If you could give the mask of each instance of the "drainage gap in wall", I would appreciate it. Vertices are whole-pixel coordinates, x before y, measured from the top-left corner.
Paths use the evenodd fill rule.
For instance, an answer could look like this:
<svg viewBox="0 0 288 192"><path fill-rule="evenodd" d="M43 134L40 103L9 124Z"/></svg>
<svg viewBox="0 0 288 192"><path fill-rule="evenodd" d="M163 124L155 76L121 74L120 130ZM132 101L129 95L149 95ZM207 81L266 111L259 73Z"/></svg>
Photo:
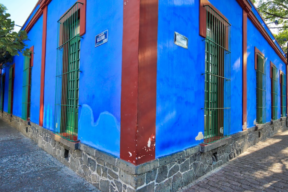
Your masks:
<svg viewBox="0 0 288 192"><path fill-rule="evenodd" d="M217 156L217 152L215 152L214 154L213 152L212 158L213 164L217 162L218 160Z"/></svg>
<svg viewBox="0 0 288 192"><path fill-rule="evenodd" d="M261 136L261 132L259 130L258 135L259 139Z"/></svg>
<svg viewBox="0 0 288 192"><path fill-rule="evenodd" d="M68 159L69 155L69 150L65 149L64 154L64 158L67 159Z"/></svg>
<svg viewBox="0 0 288 192"><path fill-rule="evenodd" d="M26 127L26 133L28 133L28 127Z"/></svg>

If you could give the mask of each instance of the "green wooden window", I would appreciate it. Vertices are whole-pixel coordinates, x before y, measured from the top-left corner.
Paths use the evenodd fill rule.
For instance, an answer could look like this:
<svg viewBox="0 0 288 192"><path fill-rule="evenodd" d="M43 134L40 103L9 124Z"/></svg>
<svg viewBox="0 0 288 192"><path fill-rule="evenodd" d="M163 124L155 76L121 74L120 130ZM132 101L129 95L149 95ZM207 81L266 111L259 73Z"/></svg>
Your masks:
<svg viewBox="0 0 288 192"><path fill-rule="evenodd" d="M78 141L78 118L79 96L79 87L80 53L80 26L79 1L58 21L59 31L59 37L58 37L60 46L58 47L56 79L56 131L63 137L71 141Z"/></svg>
<svg viewBox="0 0 288 192"><path fill-rule="evenodd" d="M11 66L9 70L9 82L8 97L8 112L9 114L13 114L13 103L14 87L14 66Z"/></svg>
<svg viewBox="0 0 288 192"><path fill-rule="evenodd" d="M230 84L231 80L230 59L230 52L228 47L229 43L228 40L230 24L224 19L215 11L210 7L206 5L207 15L207 36L205 40L205 104L204 108L205 112L204 117L204 142L209 143L223 138L230 133L230 110L231 108L230 103L231 97L230 99L231 89Z"/></svg>
<svg viewBox="0 0 288 192"><path fill-rule="evenodd" d="M31 57L27 57L27 55L24 59L23 72L23 83L22 90L22 119L26 120L30 120L30 116L31 100L31 63Z"/></svg>
<svg viewBox="0 0 288 192"><path fill-rule="evenodd" d="M272 118L273 120L277 120L277 115L278 113L277 114L278 106L277 108L278 102L278 89L277 70L276 66L273 65L272 68Z"/></svg>
<svg viewBox="0 0 288 192"><path fill-rule="evenodd" d="M4 107L4 92L5 88L4 90L5 84L5 74L2 73L0 79L1 83L0 92L0 111L4 112L3 111Z"/></svg>
<svg viewBox="0 0 288 192"><path fill-rule="evenodd" d="M281 114L282 117L286 117L287 110L286 105L286 75L283 73L282 72L281 79L281 106L282 104L281 111L282 109Z"/></svg>
<svg viewBox="0 0 288 192"><path fill-rule="evenodd" d="M257 123L261 124L266 122L266 83L265 64L265 59L262 55L258 54L257 55L257 60L256 79L256 101L257 109L256 114L257 118L256 119Z"/></svg>

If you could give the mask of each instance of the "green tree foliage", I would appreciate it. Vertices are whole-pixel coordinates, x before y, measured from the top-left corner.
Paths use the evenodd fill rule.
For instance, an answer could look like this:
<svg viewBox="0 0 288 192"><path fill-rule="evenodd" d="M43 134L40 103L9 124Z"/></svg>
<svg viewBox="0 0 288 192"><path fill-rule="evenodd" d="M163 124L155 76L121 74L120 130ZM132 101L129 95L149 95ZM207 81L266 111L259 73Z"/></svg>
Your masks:
<svg viewBox="0 0 288 192"><path fill-rule="evenodd" d="M272 28L280 30L279 31L279 33L274 35L276 39L279 43L281 46L283 50L287 52L287 44L286 44L288 40L288 0L258 0L258 5L257 9L261 12L262 17L264 18L267 23L276 21L277 20L280 24L274 27L270 27L272 30ZM255 3L255 0L254 1L253 3Z"/></svg>
<svg viewBox="0 0 288 192"><path fill-rule="evenodd" d="M29 57L30 53L29 49L25 49L26 45L24 42L29 39L26 32L22 30L18 32L13 31L14 27L14 23L15 22L10 19L10 14L6 12L6 8L4 5L0 4L0 63L2 67L2 65L13 61L13 56L19 55L19 53L24 53L22 54Z"/></svg>

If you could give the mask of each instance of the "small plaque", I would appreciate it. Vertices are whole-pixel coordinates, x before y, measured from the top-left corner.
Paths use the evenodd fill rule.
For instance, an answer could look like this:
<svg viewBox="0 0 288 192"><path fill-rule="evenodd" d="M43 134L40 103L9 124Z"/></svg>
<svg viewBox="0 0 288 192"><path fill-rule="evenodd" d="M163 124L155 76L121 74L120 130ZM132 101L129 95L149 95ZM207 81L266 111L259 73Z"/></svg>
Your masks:
<svg viewBox="0 0 288 192"><path fill-rule="evenodd" d="M188 49L188 38L176 32L175 31L174 43L179 46L184 48Z"/></svg>
<svg viewBox="0 0 288 192"><path fill-rule="evenodd" d="M108 30L107 30L103 32L97 35L96 34L95 43L95 47L97 47L104 44L108 42Z"/></svg>

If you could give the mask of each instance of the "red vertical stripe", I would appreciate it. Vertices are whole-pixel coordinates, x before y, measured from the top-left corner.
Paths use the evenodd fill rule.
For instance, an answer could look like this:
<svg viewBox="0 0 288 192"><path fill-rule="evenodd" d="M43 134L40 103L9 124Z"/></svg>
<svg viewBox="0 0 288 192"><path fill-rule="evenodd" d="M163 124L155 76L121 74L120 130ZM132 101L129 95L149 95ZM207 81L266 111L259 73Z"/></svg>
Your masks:
<svg viewBox="0 0 288 192"><path fill-rule="evenodd" d="M139 36L140 14L140 0L136 0L132 1L124 0L123 19L123 35L122 58L122 70L121 111L121 130L120 153L120 158L132 163L136 165L136 158L137 154L136 150L137 116L138 87L138 58Z"/></svg>
<svg viewBox="0 0 288 192"><path fill-rule="evenodd" d="M242 120L243 130L246 130L247 128L247 13L244 9L243 12L243 33L242 31L243 37L242 43L243 51L243 58L242 77L242 97L242 107L243 113Z"/></svg>
<svg viewBox="0 0 288 192"><path fill-rule="evenodd" d="M41 67L41 80L40 97L40 108L39 125L42 126L43 126L44 110L44 92L45 74L45 67L46 53L46 49L47 31L47 7L46 5L43 9L43 27L42 44L42 50Z"/></svg>
<svg viewBox="0 0 288 192"><path fill-rule="evenodd" d="M157 63L157 44L158 22L158 0L138 0L132 1L124 0L123 38L122 69L122 82L121 105L121 134L120 157L125 160L134 164L138 165L146 162L155 159L155 147L156 101L156 85Z"/></svg>
<svg viewBox="0 0 288 192"><path fill-rule="evenodd" d="M80 9L80 36L84 35L86 32L86 0L79 0L77 1L83 3L83 4Z"/></svg>

